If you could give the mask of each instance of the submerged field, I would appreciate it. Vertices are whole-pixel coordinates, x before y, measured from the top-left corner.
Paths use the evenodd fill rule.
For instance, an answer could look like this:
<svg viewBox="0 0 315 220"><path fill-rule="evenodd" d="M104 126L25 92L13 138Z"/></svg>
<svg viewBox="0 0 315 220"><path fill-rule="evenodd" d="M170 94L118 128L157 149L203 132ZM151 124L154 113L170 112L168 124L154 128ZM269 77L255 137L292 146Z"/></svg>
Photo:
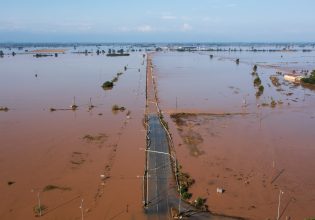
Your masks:
<svg viewBox="0 0 315 220"><path fill-rule="evenodd" d="M142 52L134 52L128 57L110 58L102 55L90 54L76 54L69 52L57 56L37 58L30 54L19 54L14 57L6 56L0 59L0 106L7 106L9 111L0 113L0 192L1 196L0 207L0 219L32 219L39 211L34 211L34 207L38 205L38 192L43 210L43 219L81 219L81 201L83 198L83 211L85 218L94 219L139 219L143 218L142 197L142 178L136 176L143 175L144 154L138 148L145 146L145 133L142 122L145 105L145 64ZM113 89L105 90L101 87L104 82L116 78ZM125 110L112 110L113 105L124 106ZM76 111L71 110L74 100L77 107Z"/></svg>
<svg viewBox="0 0 315 220"><path fill-rule="evenodd" d="M130 51L130 56L108 57L101 51L109 48L85 47L57 49L63 54L34 57L34 53L19 53L15 56L8 55L12 51L5 51L5 56L0 59L0 114L0 219L32 219L39 215L39 210L34 210L40 200L42 207L42 219L81 219L82 211L85 219L147 219L143 207L143 180L145 153L139 149L146 147L146 132L143 122L146 104L146 57L143 51ZM168 51L152 53L153 77L157 86L159 105L174 140L177 159L182 168L195 182L188 190L192 194L191 201L199 197L206 199L209 210L216 213L253 219L276 219L279 193L282 190L280 212L281 219L303 219L314 216L315 194L314 160L315 148L313 142L315 115L315 90L285 81L283 75L288 72L315 69L315 53L298 51L274 52L218 51L174 52ZM58 51L42 48L27 48L31 51L44 52ZM223 193L217 193L217 188L223 189Z"/></svg>
<svg viewBox="0 0 315 220"><path fill-rule="evenodd" d="M283 74L288 72L315 69L315 52L310 53L294 52L259 53L249 52L171 52L155 54L153 59L154 71L158 84L160 104L166 118L173 137L179 162L183 167L196 181L190 190L193 199L199 197L206 198L210 210L216 213L221 213L253 219L275 219L277 215L278 199L280 190L284 192L281 197L280 212L282 218L302 219L314 216L315 178L313 174L315 165L313 158L315 151L313 141L315 117L315 91L284 81ZM258 75L264 88L263 92L257 96L258 86L254 87L254 80ZM216 193L217 188L224 188L224 194ZM253 68L256 63L257 71L253 75ZM236 59L241 59L238 65ZM277 79L277 84L272 77Z"/></svg>

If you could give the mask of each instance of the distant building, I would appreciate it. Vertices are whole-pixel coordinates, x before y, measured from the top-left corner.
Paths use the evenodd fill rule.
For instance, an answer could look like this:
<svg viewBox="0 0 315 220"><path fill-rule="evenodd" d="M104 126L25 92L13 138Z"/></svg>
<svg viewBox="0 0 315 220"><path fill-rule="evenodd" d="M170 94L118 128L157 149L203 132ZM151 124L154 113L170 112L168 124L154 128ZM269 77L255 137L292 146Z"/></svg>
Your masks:
<svg viewBox="0 0 315 220"><path fill-rule="evenodd" d="M299 83L302 77L301 75L293 74L285 74L284 77L285 80L296 83Z"/></svg>

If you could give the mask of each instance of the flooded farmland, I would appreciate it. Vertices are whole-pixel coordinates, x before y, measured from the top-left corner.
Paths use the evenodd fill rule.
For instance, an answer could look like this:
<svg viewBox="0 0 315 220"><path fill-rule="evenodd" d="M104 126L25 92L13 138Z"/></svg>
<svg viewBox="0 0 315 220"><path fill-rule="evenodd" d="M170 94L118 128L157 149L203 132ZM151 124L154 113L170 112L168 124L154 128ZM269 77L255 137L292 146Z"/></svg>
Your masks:
<svg viewBox="0 0 315 220"><path fill-rule="evenodd" d="M57 58L53 56L36 58L31 54L22 53L15 56L5 56L0 59L0 103L10 109L6 112L0 112L0 190L1 198L0 219L31 219L40 213L34 209L39 201L43 207L42 219L81 219L81 210L86 218L95 219L114 219L141 219L143 211L142 204L142 180L136 176L143 175L144 154L138 148L145 146L145 133L142 122L145 105L145 64L142 52L134 52L125 57L109 57L102 55L96 56L96 47L88 48L77 48L77 51L94 50L94 53L72 53L72 48L67 48L66 54L59 54ZM117 77L111 90L103 90L102 84ZM126 110L116 111L111 109L113 105L123 106ZM72 111L74 105L78 107Z"/></svg>
<svg viewBox="0 0 315 220"><path fill-rule="evenodd" d="M315 69L315 52L308 53L296 52L222 52L210 52L175 52L155 54L153 60L155 76L157 80L160 103L173 137L177 155L179 162L195 181L191 189L192 199L199 197L206 198L210 210L216 213L221 213L253 219L275 219L277 215L279 192L281 197L280 214L283 219L302 219L314 215L315 179L313 175L315 164L312 158L315 152L313 141L315 116L315 94L313 90L285 81L283 75L289 72ZM256 95L259 87L254 85L254 80L258 75L264 88L262 94ZM270 77L276 77L278 84L274 85ZM257 71L253 73L253 66L257 64ZM223 193L217 193L218 188L223 189Z"/></svg>
<svg viewBox="0 0 315 220"><path fill-rule="evenodd" d="M0 113L0 191L2 197L0 204L0 219L37 219L39 215L43 219L83 219L119 219L155 219L145 214L144 203L144 175L146 156L143 150L148 144L146 128L144 124L145 112L156 112L156 99L173 140L175 153L181 170L189 175L191 183L189 191L193 195L186 201L195 204L199 197L212 213L249 219L276 219L280 195L281 200L280 213L282 219L303 219L314 215L315 182L314 171L315 163L312 157L315 152L313 144L315 113L315 90L284 80L284 74L296 72L303 75L306 70L315 70L315 52L289 51L279 51L275 52L246 50L230 51L226 48L185 52L178 52L170 46L153 47L150 52L129 49L130 56L107 56L109 49L120 50L120 46L89 46L59 48L52 50L46 48L30 47L22 51L15 49L16 55L12 56L12 49L3 49L5 55L0 60L0 107L5 107ZM146 94L147 54L152 58L152 78L158 94ZM275 49L270 46L261 49ZM211 219L223 219L219 216Z"/></svg>

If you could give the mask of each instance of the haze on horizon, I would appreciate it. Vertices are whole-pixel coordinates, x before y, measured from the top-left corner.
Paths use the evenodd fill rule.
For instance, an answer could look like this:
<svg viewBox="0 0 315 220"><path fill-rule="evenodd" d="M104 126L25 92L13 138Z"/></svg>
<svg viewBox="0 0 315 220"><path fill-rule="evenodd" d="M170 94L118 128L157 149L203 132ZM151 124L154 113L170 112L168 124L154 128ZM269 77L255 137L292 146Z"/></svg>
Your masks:
<svg viewBox="0 0 315 220"><path fill-rule="evenodd" d="M313 10L315 6L315 1L309 0L279 0L275 1L269 0L262 1L242 0L199 0L198 2L191 0L167 0L149 1L139 0L127 1L121 0L109 1L95 0L90 1L82 0L57 0L53 1L31 0L12 0L1 2L0 37L0 42L313 42L315 38L315 14Z"/></svg>

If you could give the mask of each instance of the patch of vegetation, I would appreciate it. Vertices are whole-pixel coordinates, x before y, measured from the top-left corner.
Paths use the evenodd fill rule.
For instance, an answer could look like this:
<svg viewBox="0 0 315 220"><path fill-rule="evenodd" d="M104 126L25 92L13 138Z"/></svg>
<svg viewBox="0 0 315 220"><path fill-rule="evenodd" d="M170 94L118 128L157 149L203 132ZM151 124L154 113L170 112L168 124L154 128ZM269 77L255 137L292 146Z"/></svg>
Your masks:
<svg viewBox="0 0 315 220"><path fill-rule="evenodd" d="M253 72L256 72L257 70L257 65L254 65L253 70Z"/></svg>
<svg viewBox="0 0 315 220"><path fill-rule="evenodd" d="M179 192L182 198L182 199L187 200L191 198L192 196L192 194L188 192L190 187L195 183L195 180L191 178L189 174L187 173L183 173L180 169L177 174L178 179L179 183L180 192ZM181 166L178 168L181 169Z"/></svg>
<svg viewBox="0 0 315 220"><path fill-rule="evenodd" d="M43 57L49 57L54 55L51 54L36 54L32 56L38 58Z"/></svg>
<svg viewBox="0 0 315 220"><path fill-rule="evenodd" d="M4 111L5 112L9 111L9 108L7 107L0 107L0 111Z"/></svg>
<svg viewBox="0 0 315 220"><path fill-rule="evenodd" d="M270 104L271 107L274 108L276 107L277 103L273 98Z"/></svg>
<svg viewBox="0 0 315 220"><path fill-rule="evenodd" d="M113 88L114 84L112 81L107 81L103 83L102 88L105 90L109 90Z"/></svg>
<svg viewBox="0 0 315 220"><path fill-rule="evenodd" d="M305 77L301 79L301 82L308 84L315 85L315 70L313 70L310 75L309 77Z"/></svg>
<svg viewBox="0 0 315 220"><path fill-rule="evenodd" d="M282 75L282 72L278 71L277 70L276 74L281 75Z"/></svg>
<svg viewBox="0 0 315 220"><path fill-rule="evenodd" d="M72 110L75 110L73 111L77 110L78 106L74 104L70 106Z"/></svg>
<svg viewBox="0 0 315 220"><path fill-rule="evenodd" d="M129 109L126 114L126 116L130 116L131 115L131 111Z"/></svg>
<svg viewBox="0 0 315 220"><path fill-rule="evenodd" d="M85 141L90 142L103 142L107 139L107 135L103 133L99 133L98 135L93 135L95 136L88 134L83 137L83 138Z"/></svg>
<svg viewBox="0 0 315 220"><path fill-rule="evenodd" d="M200 150L198 146L203 142L203 139L200 133L193 131L195 130L189 129L187 130L189 131L180 134L183 139L184 142L188 147L190 151L190 154L195 157L199 157L201 155L205 153L204 151Z"/></svg>
<svg viewBox="0 0 315 220"><path fill-rule="evenodd" d="M261 84L258 88L258 91L256 93L256 97L260 97L263 93L264 91L264 86L262 85Z"/></svg>
<svg viewBox="0 0 315 220"><path fill-rule="evenodd" d="M261 106L266 107L270 105L267 103L262 103Z"/></svg>
<svg viewBox="0 0 315 220"><path fill-rule="evenodd" d="M113 78L111 82L113 83L118 81L119 78L117 76Z"/></svg>
<svg viewBox="0 0 315 220"><path fill-rule="evenodd" d="M278 87L282 84L279 83L279 79L275 76L270 76L270 79L273 85L277 87Z"/></svg>
<svg viewBox="0 0 315 220"><path fill-rule="evenodd" d="M43 192L54 190L58 189L59 190L65 191L69 191L72 189L69 187L62 187L54 185L48 185L43 188Z"/></svg>
<svg viewBox="0 0 315 220"><path fill-rule="evenodd" d="M115 105L112 106L112 111L116 112L117 111L123 111L121 112L125 111L126 108L122 106L119 106L115 104Z"/></svg>
<svg viewBox="0 0 315 220"><path fill-rule="evenodd" d="M192 194L186 191L182 192L181 193L182 199L187 200L191 198L192 196Z"/></svg>
<svg viewBox="0 0 315 220"><path fill-rule="evenodd" d="M198 209L208 210L207 209L208 207L206 205L206 199L199 197L194 201L194 206Z"/></svg>
<svg viewBox="0 0 315 220"><path fill-rule="evenodd" d="M15 181L8 181L7 183L9 186L15 184Z"/></svg>
<svg viewBox="0 0 315 220"><path fill-rule="evenodd" d="M178 126L186 126L186 121L179 115L181 114L171 114L170 116L176 124Z"/></svg>
<svg viewBox="0 0 315 220"><path fill-rule="evenodd" d="M47 210L47 206L43 205L36 205L33 209L33 210L35 214L35 216L39 217L42 216L44 211Z"/></svg>
<svg viewBox="0 0 315 220"><path fill-rule="evenodd" d="M258 86L261 85L261 80L259 76L257 76L254 80L254 86Z"/></svg>
<svg viewBox="0 0 315 220"><path fill-rule="evenodd" d="M84 153L78 152L73 152L72 155L72 160L71 158L70 163L77 166L78 165L80 165L84 163L86 158L86 155L82 154Z"/></svg>

